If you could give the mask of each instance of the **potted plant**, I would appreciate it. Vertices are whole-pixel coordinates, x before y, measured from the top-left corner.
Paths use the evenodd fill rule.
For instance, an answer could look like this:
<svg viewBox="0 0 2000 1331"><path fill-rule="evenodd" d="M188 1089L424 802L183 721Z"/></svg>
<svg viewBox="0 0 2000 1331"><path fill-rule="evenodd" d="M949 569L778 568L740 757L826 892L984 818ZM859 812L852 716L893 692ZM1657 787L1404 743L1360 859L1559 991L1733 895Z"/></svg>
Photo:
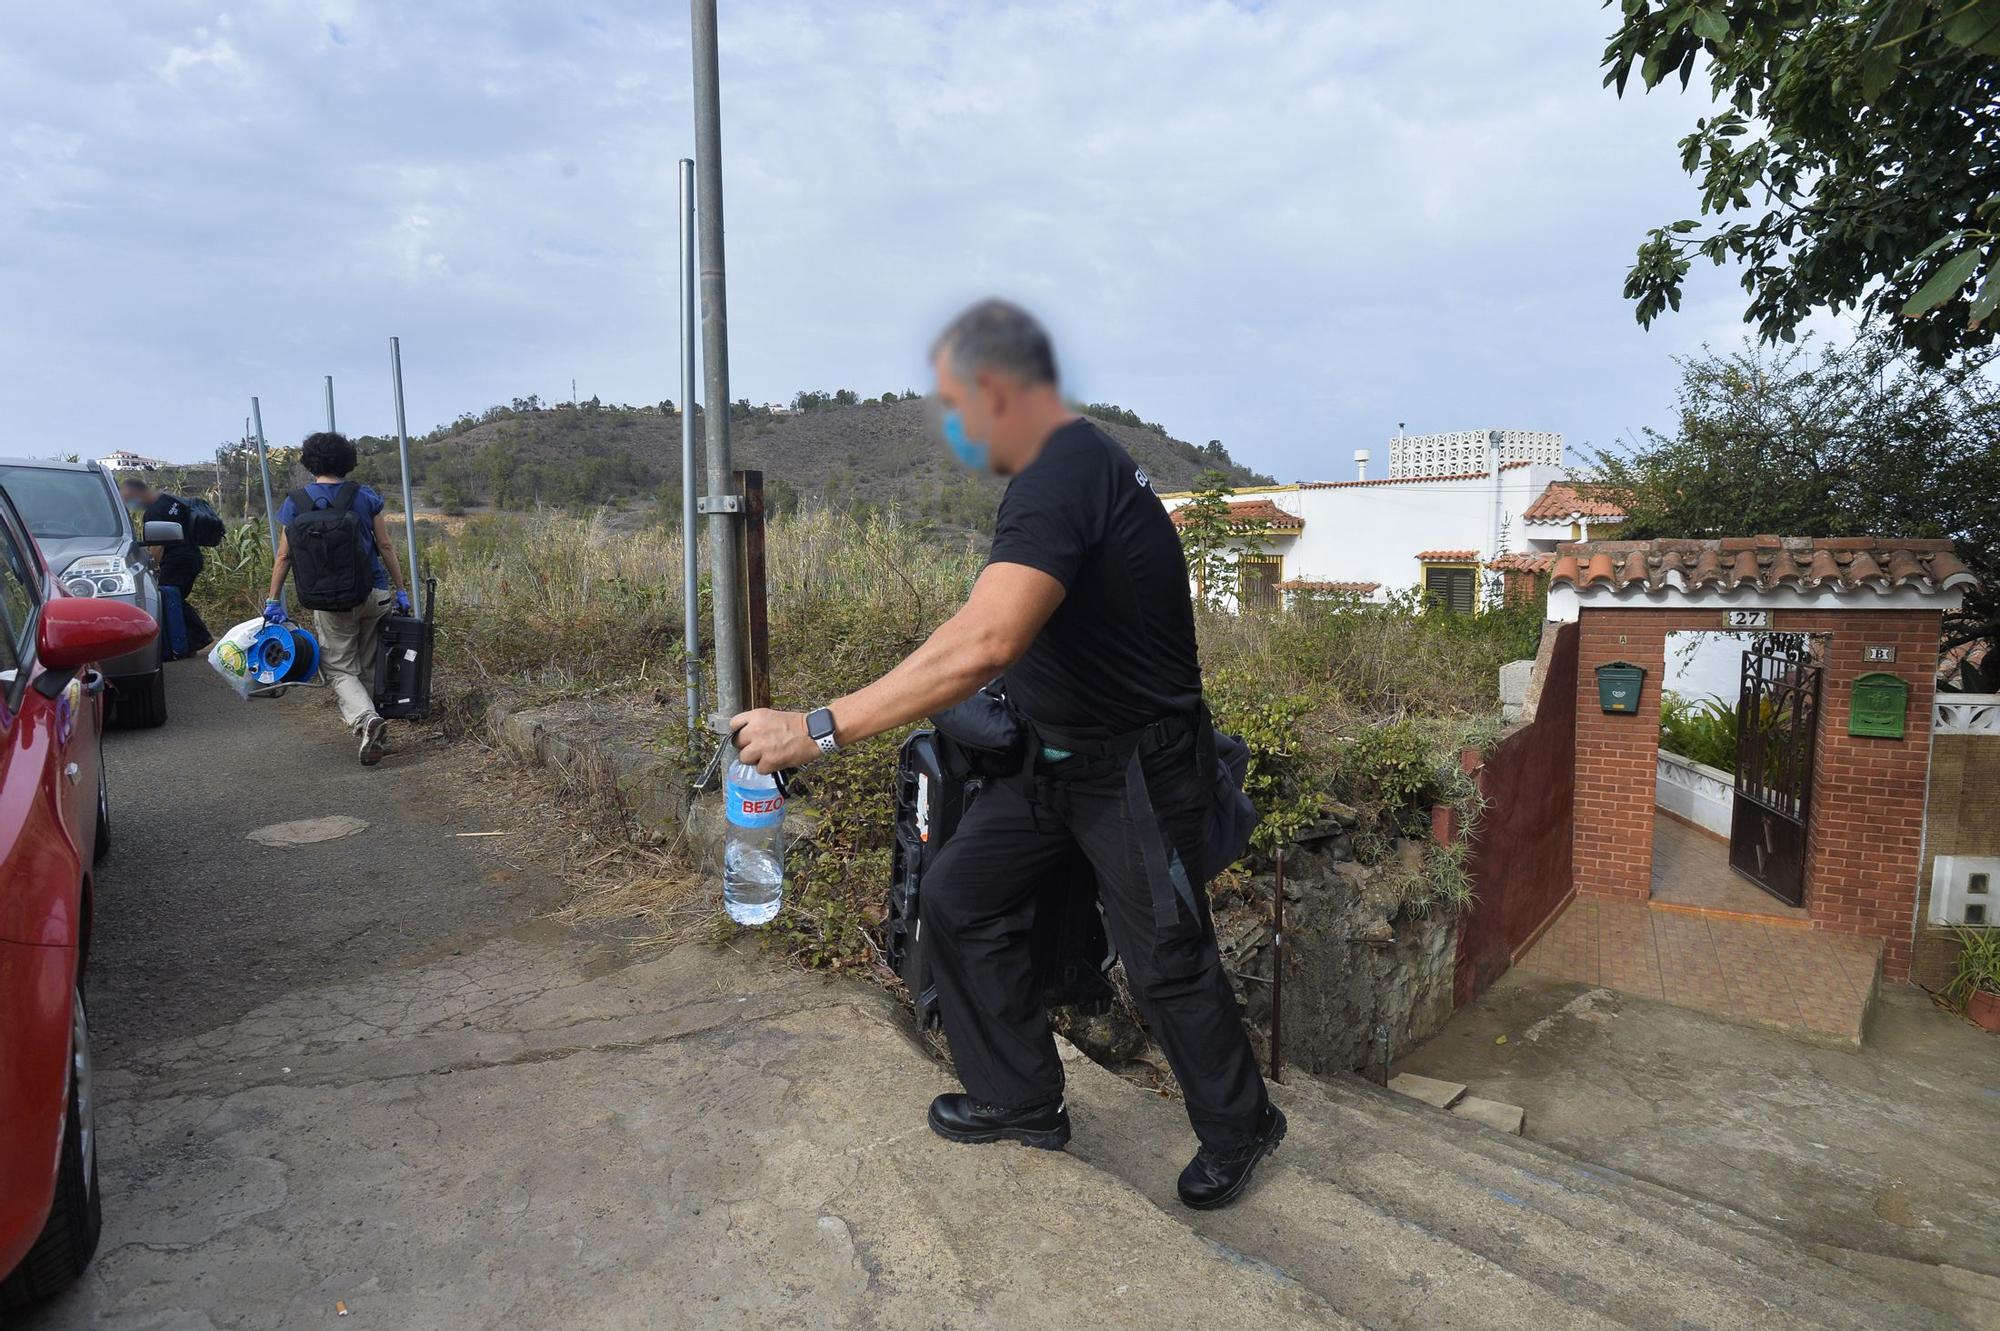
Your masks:
<svg viewBox="0 0 2000 1331"><path fill-rule="evenodd" d="M1961 948L1955 972L1945 991L1947 999L1960 1008L1970 1020L1990 1032L2000 1033L2000 929L1988 928L1976 929L1960 926L1953 930Z"/></svg>

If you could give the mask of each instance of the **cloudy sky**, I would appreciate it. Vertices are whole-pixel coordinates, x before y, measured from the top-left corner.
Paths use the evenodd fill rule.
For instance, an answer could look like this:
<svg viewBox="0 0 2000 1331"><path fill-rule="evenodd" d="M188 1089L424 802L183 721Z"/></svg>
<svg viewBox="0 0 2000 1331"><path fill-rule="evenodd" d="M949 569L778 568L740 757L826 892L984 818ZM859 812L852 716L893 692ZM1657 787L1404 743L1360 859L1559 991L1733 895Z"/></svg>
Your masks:
<svg viewBox="0 0 2000 1331"><path fill-rule="evenodd" d="M1615 100L1596 64L1612 17L1593 0L1495 7L1489 0L1046 0L721 0L732 396L786 400L798 387L921 388L926 338L964 300L1008 293L1046 313L1075 395L1116 402L1285 478L1348 475L1351 452L1395 433L1501 426L1565 431L1572 445L1608 443L1667 416L1676 353L1738 341L1741 295L1728 275L1701 270L1682 314L1644 333L1619 291L1645 226L1690 213L1695 196L1672 147L1703 105L1679 93ZM112 0L13 8L0 56L0 388L8 409L0 453L96 452L116 446L193 459L239 431L253 393L273 439L294 439L319 423L322 374L334 374L343 429L389 431L388 335L402 336L412 430L525 393L638 402L676 396L675 160L693 151L686 5L532 0Z"/></svg>

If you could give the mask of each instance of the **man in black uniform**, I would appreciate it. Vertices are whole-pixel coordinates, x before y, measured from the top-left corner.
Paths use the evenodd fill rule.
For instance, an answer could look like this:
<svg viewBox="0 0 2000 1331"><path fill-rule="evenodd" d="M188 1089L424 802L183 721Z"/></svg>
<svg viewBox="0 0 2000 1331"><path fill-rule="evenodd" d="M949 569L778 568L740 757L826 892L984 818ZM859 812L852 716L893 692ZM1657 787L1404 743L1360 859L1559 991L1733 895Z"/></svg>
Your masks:
<svg viewBox="0 0 2000 1331"><path fill-rule="evenodd" d="M1180 1177L1181 1200L1197 1209L1224 1205L1241 1195L1258 1161L1284 1136L1284 1116L1269 1102L1218 954L1204 886L1183 867L1199 863L1215 777L1197 759L1209 755L1187 572L1179 541L1145 474L1114 440L1064 405L1048 336L1025 310L988 300L961 314L932 347L945 438L962 462L1012 477L999 511L989 559L964 608L882 679L809 714L747 711L732 721L743 760L766 772L789 768L952 705L1003 673L1008 698L1029 725L1029 758L1019 779L997 782L974 803L926 880L920 920L946 1032L967 1094L938 1096L928 1121L940 1135L968 1143L1008 1139L1059 1150L1071 1137L1060 1066L1028 944L1039 882L1083 857L1091 866L1134 996L1178 1077L1201 1149Z"/></svg>
<svg viewBox="0 0 2000 1331"><path fill-rule="evenodd" d="M206 649L214 639L191 601L192 588L206 565L201 548L192 538L191 509L180 497L155 489L141 476L133 475L122 480L120 486L127 502L142 507L141 524L155 521L179 523L187 538L176 544L147 546L154 557L159 583L177 588L180 598L189 654L194 655Z"/></svg>

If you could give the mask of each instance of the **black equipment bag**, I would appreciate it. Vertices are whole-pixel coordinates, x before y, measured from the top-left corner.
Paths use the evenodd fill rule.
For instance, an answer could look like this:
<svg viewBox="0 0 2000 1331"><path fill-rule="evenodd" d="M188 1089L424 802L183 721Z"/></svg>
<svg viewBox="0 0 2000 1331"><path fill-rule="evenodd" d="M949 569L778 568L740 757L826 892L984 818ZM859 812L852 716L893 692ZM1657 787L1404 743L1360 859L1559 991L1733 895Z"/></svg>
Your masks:
<svg viewBox="0 0 2000 1331"><path fill-rule="evenodd" d="M295 490L290 496L295 515L285 527L295 589L301 604L308 609L332 612L352 610L374 592L374 561L363 518L352 509L360 488L357 482L344 480L328 505L320 508L306 488Z"/></svg>
<svg viewBox="0 0 2000 1331"><path fill-rule="evenodd" d="M925 876L989 778L974 771L984 757L933 729L914 732L900 749L896 787L896 822L885 938L888 961L908 988L921 1028L939 1024L938 998L922 943L921 902ZM1113 997L1107 974L1116 960L1099 904L1094 876L1080 855L1072 873L1053 875L1043 887L1030 944L1031 960L1044 981L1046 1005L1092 1014L1108 1011Z"/></svg>
<svg viewBox="0 0 2000 1331"><path fill-rule="evenodd" d="M221 545L226 535L226 524L207 502L197 497L183 497L179 500L189 511L189 519L185 526L184 535L190 541L199 546L213 548Z"/></svg>
<svg viewBox="0 0 2000 1331"><path fill-rule="evenodd" d="M378 715L388 719L422 719L429 713L434 633L435 578L426 579L423 616L391 614L378 621L378 637L372 693Z"/></svg>

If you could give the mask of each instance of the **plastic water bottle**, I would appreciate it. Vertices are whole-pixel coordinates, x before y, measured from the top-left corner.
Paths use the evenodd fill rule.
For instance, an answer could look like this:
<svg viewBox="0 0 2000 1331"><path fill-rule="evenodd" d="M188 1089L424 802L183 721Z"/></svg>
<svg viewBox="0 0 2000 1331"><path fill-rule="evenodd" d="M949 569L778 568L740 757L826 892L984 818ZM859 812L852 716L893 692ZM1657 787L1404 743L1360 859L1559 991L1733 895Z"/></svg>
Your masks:
<svg viewBox="0 0 2000 1331"><path fill-rule="evenodd" d="M724 852L724 903L728 916L739 924L755 926L767 923L779 913L783 890L782 820L785 802L772 776L758 773L752 766L732 763L724 787L729 830Z"/></svg>

